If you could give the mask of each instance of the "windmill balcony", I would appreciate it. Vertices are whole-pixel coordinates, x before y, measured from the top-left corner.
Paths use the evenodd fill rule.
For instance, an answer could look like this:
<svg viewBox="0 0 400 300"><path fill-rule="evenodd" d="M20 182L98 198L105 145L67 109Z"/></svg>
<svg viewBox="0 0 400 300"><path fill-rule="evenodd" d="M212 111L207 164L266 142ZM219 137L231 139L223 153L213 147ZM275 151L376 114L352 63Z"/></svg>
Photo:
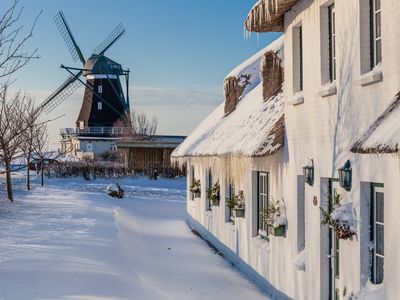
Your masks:
<svg viewBox="0 0 400 300"><path fill-rule="evenodd" d="M87 127L83 128L66 128L60 129L60 135L64 137L69 136L98 136L117 137L131 135L132 133L132 128L128 127Z"/></svg>

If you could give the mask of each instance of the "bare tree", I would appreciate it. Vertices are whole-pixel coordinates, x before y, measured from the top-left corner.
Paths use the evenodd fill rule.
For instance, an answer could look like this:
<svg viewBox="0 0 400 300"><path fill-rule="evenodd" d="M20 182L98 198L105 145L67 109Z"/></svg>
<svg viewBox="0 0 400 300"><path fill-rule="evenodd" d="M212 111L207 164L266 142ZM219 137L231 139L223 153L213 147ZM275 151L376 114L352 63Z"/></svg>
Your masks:
<svg viewBox="0 0 400 300"><path fill-rule="evenodd" d="M26 112L33 110L33 100L26 95L20 92L16 93L11 99L8 99L8 83L0 85L0 160L4 162L6 175L7 187L7 194L10 201L13 201L13 197L11 177L11 165L12 161L20 152L20 147L22 143L24 133L30 125L30 122L27 117Z"/></svg>
<svg viewBox="0 0 400 300"><path fill-rule="evenodd" d="M19 148L21 150L24 157L26 161L26 189L30 191L30 166L31 160L35 145L36 139L36 135L40 134L40 127L45 125L44 123L40 123L38 119L38 112L37 108L33 105L33 101L29 101L27 104L27 108L25 112L21 112L24 114L23 122L24 122L23 126L27 129L22 132L22 136L21 141Z"/></svg>
<svg viewBox="0 0 400 300"><path fill-rule="evenodd" d="M132 110L131 114L127 114L119 119L114 125L116 127L124 127L124 135L131 138L137 139L141 139L145 136L151 136L156 134L158 125L158 119L154 116L150 119L147 115L143 113L138 113Z"/></svg>
<svg viewBox="0 0 400 300"><path fill-rule="evenodd" d="M35 131L33 135L33 153L35 156L37 161L40 166L41 178L41 186L44 186L44 163L47 158L49 151L46 151L46 147L48 140L47 128L47 124L43 124L40 126L35 126Z"/></svg>
<svg viewBox="0 0 400 300"><path fill-rule="evenodd" d="M14 0L11 5L0 18L0 78L8 76L14 73L29 63L33 58L40 58L37 54L37 49L32 50L30 51L25 48L28 40L33 37L33 32L39 17L42 12L40 12L34 21L27 34L23 36L22 31L24 26L20 24L20 20L24 6L19 7L19 0Z"/></svg>
<svg viewBox="0 0 400 300"><path fill-rule="evenodd" d="M22 134L27 129L23 114L33 105L30 99L21 93L17 93L10 99L8 99L8 91L11 84L10 76L14 74L20 69L28 64L33 58L38 58L37 49L31 50L26 49L27 43L33 36L33 32L41 12L37 16L32 25L26 34L23 33L24 26L21 23L21 19L23 7L19 5L19 0L14 0L11 4L0 17L0 79L5 79L0 84L0 160L4 163L7 183L7 194L10 201L13 201L13 195L11 177L11 162L19 150L22 140Z"/></svg>
<svg viewBox="0 0 400 300"><path fill-rule="evenodd" d="M149 136L153 135L157 132L158 120L154 115L151 120L143 113L137 113L139 114L134 114L133 123L134 121L134 126L136 127L136 131L140 134Z"/></svg>

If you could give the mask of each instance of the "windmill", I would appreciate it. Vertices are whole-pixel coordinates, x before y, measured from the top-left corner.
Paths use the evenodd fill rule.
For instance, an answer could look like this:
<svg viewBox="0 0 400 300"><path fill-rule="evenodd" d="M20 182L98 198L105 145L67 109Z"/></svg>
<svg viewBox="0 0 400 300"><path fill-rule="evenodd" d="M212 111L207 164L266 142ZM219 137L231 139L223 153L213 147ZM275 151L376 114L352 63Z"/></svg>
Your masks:
<svg viewBox="0 0 400 300"><path fill-rule="evenodd" d="M52 111L78 89L81 84L85 86L85 90L81 108L76 123L76 127L89 133L92 128L94 133L100 128L112 128L116 121L130 112L129 99L129 70L123 70L121 65L105 56L105 52L126 32L122 24L119 24L105 40L97 47L93 50L93 54L86 60L83 55L73 36L62 10L53 18L66 44L74 62L81 61L83 68L68 67L61 65L70 75L62 85L58 88L46 99L42 103L40 108L47 113ZM121 75L125 77L126 89L126 97L125 99L120 79Z"/></svg>

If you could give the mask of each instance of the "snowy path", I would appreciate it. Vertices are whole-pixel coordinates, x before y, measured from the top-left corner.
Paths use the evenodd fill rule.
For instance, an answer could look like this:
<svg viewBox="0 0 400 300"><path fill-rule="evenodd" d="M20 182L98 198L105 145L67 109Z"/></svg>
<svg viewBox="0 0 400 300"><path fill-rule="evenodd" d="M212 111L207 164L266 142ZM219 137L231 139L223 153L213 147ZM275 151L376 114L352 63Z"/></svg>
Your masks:
<svg viewBox="0 0 400 300"><path fill-rule="evenodd" d="M88 183L77 180L52 180L45 189L37 187L30 193L18 190L16 203L10 205L1 194L0 210L0 299L173 299L268 299L258 289L222 258L214 253L206 243L191 233L184 221L185 211L184 180L151 181L144 179L126 181L122 183L127 192L128 196L122 200L109 199L104 193L107 182Z"/></svg>

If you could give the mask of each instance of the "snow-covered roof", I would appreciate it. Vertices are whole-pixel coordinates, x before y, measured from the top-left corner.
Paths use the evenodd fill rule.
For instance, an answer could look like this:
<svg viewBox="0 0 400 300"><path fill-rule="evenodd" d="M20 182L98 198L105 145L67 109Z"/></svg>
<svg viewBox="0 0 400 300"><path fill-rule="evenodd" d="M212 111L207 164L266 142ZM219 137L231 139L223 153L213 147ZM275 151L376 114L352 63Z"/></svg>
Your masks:
<svg viewBox="0 0 400 300"><path fill-rule="evenodd" d="M283 146L284 134L284 105L282 92L278 91L268 99L263 98L263 81L262 76L264 63L263 62L264 54L273 51L279 59L283 59L283 36L276 41L234 69L228 74L227 78L235 77L239 80L243 74L251 74L249 81L245 88L235 109L227 115L224 110L224 102L220 105L198 126L172 154L172 158L198 156L260 156L273 154Z"/></svg>
<svg viewBox="0 0 400 300"><path fill-rule="evenodd" d="M400 128L399 124L400 114L400 92L395 96L393 101L385 111L378 118L352 147L351 151L357 153L399 153L400 137Z"/></svg>
<svg viewBox="0 0 400 300"><path fill-rule="evenodd" d="M258 0L249 13L245 21L245 27L248 32L283 32L284 28L284 14L294 6L299 0Z"/></svg>

